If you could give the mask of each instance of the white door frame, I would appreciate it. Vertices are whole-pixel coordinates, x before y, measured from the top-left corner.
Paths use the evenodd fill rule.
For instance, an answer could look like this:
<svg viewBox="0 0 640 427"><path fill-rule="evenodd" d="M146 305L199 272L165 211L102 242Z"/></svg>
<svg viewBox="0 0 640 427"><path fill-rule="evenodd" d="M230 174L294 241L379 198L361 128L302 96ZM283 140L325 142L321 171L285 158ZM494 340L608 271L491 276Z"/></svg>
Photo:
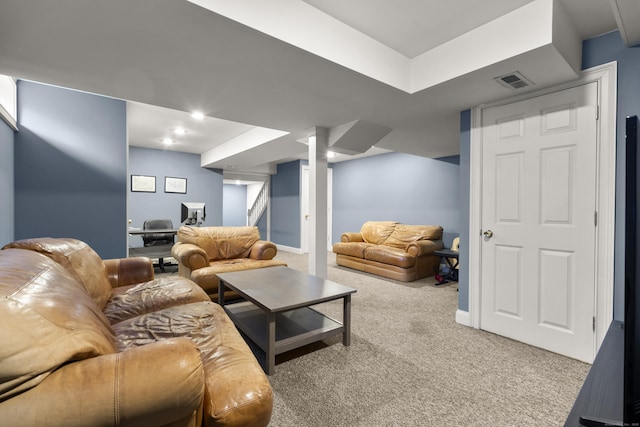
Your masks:
<svg viewBox="0 0 640 427"><path fill-rule="evenodd" d="M613 62L582 71L579 79L566 84L472 108L470 152L470 179L469 246L469 307L468 316L458 312L455 320L475 328L480 328L481 271L482 241L481 237L482 187L482 111L486 108L507 104L593 82L598 82L599 119L597 125L597 147L598 152L596 201L598 212L598 225L596 233L596 283L595 290L596 336L595 351L599 348L613 317L614 261L616 149L617 62Z"/></svg>

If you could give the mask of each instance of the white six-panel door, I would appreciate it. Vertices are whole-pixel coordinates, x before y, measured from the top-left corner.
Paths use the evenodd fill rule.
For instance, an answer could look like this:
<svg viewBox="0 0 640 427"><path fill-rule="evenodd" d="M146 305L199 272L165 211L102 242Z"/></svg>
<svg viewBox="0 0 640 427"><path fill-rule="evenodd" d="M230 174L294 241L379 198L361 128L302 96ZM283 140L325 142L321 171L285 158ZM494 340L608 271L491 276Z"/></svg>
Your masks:
<svg viewBox="0 0 640 427"><path fill-rule="evenodd" d="M482 121L483 154L482 193L481 309L480 328L587 362L593 361L595 336L593 326L595 283L596 196L597 82L510 104L483 110Z"/></svg>

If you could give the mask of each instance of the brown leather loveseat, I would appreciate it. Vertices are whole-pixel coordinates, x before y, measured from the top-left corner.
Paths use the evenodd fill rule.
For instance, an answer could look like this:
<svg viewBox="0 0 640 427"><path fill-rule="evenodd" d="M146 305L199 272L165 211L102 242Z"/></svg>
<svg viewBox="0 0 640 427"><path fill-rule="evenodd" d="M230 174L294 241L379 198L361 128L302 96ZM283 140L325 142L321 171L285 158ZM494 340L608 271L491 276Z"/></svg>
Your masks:
<svg viewBox="0 0 640 427"><path fill-rule="evenodd" d="M214 302L218 300L219 281L216 274L222 273L275 266L286 266L285 262L273 259L277 253L277 248L274 243L260 239L260 234L258 228L254 226L243 226L237 227L225 226L203 227L181 226L177 233L177 242L172 249L172 256L178 261L178 270L180 275L191 279L204 289ZM225 297L235 297L235 292L225 292Z"/></svg>
<svg viewBox="0 0 640 427"><path fill-rule="evenodd" d="M441 226L425 225L407 225L390 221L368 221L361 228L360 232L347 232L342 234L341 242L333 244L333 251L336 255L336 261L338 265L348 267L400 281L407 282L433 276L438 272L440 258L432 253L443 248L442 234L443 230Z"/></svg>
<svg viewBox="0 0 640 427"><path fill-rule="evenodd" d="M202 426L265 426L270 422L273 400L272 389L266 376L250 350L222 308L211 301L198 285L178 276L155 279L151 262L146 258L132 258L103 261L86 243L73 239L42 238L18 241L5 245L0 255L0 424L16 426Z"/></svg>

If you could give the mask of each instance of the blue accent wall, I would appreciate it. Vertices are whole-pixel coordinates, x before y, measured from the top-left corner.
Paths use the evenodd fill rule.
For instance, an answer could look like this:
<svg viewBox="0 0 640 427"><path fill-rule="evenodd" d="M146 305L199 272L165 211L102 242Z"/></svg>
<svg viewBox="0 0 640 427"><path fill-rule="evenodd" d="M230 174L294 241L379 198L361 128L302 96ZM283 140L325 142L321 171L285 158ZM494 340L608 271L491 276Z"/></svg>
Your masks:
<svg viewBox="0 0 640 427"><path fill-rule="evenodd" d="M239 185L227 184L223 186L223 226L245 226L247 222L247 185Z"/></svg>
<svg viewBox="0 0 640 427"><path fill-rule="evenodd" d="M0 204L0 247L14 240L14 162L14 149L15 135L13 129L7 125L4 121L0 120L0 200L3 200Z"/></svg>
<svg viewBox="0 0 640 427"><path fill-rule="evenodd" d="M463 311L469 311L469 248L468 239L463 236L469 236L470 189L470 151L471 129L471 110L465 110L460 115L460 206L461 217L460 222L460 233L459 260L458 285L458 308Z"/></svg>
<svg viewBox="0 0 640 427"><path fill-rule="evenodd" d="M256 225L258 227L260 235L262 240L267 240L268 232L267 214L265 209L265 211L259 219Z"/></svg>
<svg viewBox="0 0 640 427"><path fill-rule="evenodd" d="M452 239L460 233L460 217L459 166L449 158L443 161L399 153L389 153L365 158L333 163L333 223L332 238L333 242L339 242L341 234L348 231L359 231L364 222L371 220L382 221L396 221L407 224L440 225L444 228L444 238L445 246L450 247Z"/></svg>
<svg viewBox="0 0 640 427"><path fill-rule="evenodd" d="M18 132L15 138L15 239L38 237L72 237L85 241L103 258L126 257L126 168L127 158L126 125L126 105L124 101L27 81L18 81Z"/></svg>
<svg viewBox="0 0 640 427"><path fill-rule="evenodd" d="M196 154L136 147L129 147L129 175L127 175L127 185L129 198L128 211L129 227L142 228L145 219L171 219L175 228L181 224L181 202L204 202L206 209L206 218L203 226L219 226L223 224L223 171L204 168L200 167L200 155ZM131 174L152 176L156 177L156 193L131 192L130 185ZM167 177L187 178L187 193L164 193L164 182ZM142 239L138 236L130 236L129 241L130 248L142 246Z"/></svg>
<svg viewBox="0 0 640 427"><path fill-rule="evenodd" d="M614 319L619 320L624 320L624 260L625 230L624 221L625 215L625 120L627 116L640 115L640 46L625 48L618 30L583 42L583 57L582 68L586 69L617 60L618 74L617 109L616 168L617 172L616 181L616 207L614 291Z"/></svg>
<svg viewBox="0 0 640 427"><path fill-rule="evenodd" d="M277 244L296 248L300 248L301 244L301 227L300 220L301 198L301 161L293 161L277 165L277 174L271 176L270 191L271 189L271 241Z"/></svg>

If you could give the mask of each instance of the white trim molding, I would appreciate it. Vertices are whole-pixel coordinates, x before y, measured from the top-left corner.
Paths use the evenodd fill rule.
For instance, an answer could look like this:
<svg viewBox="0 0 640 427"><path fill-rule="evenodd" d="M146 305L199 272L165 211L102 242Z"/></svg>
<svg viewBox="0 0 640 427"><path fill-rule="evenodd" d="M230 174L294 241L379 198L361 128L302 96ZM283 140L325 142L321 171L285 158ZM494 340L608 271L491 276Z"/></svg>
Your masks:
<svg viewBox="0 0 640 427"><path fill-rule="evenodd" d="M482 202L481 198L482 184L482 113L484 109L507 104L594 82L598 84L599 119L597 125L598 162L597 167L597 198L598 224L596 239L596 282L595 297L596 335L595 350L599 348L613 316L614 266L615 220L616 136L617 62L612 62L582 71L580 78L569 83L484 105L473 107L472 114L470 152L470 174L469 245L469 326L480 329L481 286L481 214Z"/></svg>
<svg viewBox="0 0 640 427"><path fill-rule="evenodd" d="M287 252L301 255L304 254L304 253L301 248L297 248L278 244L276 244L276 246L279 252L280 251Z"/></svg>
<svg viewBox="0 0 640 427"><path fill-rule="evenodd" d="M471 326L471 320L468 311L463 311L459 309L456 312L455 317L455 321L459 324L466 326Z"/></svg>

